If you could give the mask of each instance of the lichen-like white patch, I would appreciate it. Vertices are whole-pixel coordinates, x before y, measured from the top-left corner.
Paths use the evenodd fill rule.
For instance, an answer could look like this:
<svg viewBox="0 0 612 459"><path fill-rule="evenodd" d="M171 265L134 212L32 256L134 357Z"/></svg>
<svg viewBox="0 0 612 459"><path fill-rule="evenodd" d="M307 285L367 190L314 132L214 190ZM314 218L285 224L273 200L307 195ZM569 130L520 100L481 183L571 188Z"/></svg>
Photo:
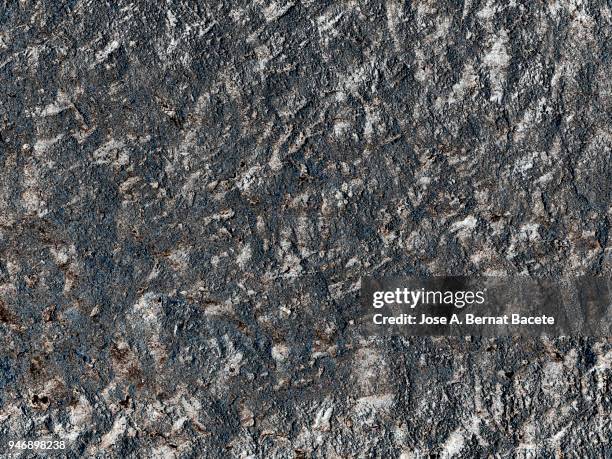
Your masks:
<svg viewBox="0 0 612 459"><path fill-rule="evenodd" d="M112 164L115 166L124 166L129 164L129 156L125 150L125 146L124 142L113 139L112 138L93 152L94 164Z"/></svg>
<svg viewBox="0 0 612 459"><path fill-rule="evenodd" d="M420 186L425 187L430 184L432 180L431 177L425 176L421 176L418 180L417 182Z"/></svg>
<svg viewBox="0 0 612 459"><path fill-rule="evenodd" d="M202 407L198 399L192 397L186 398L181 396L180 403L186 414L191 420L198 421L200 411Z"/></svg>
<svg viewBox="0 0 612 459"><path fill-rule="evenodd" d="M448 103L453 103L462 100L466 96L468 92L476 87L478 82L478 77L474 69L473 65L468 63L464 67L462 73L461 79L457 83L453 85L452 91L448 99Z"/></svg>
<svg viewBox="0 0 612 459"><path fill-rule="evenodd" d="M381 393L358 398L352 410L352 416L362 424L369 425L373 425L380 416L385 416L389 415L395 403L395 395L392 393Z"/></svg>
<svg viewBox="0 0 612 459"><path fill-rule="evenodd" d="M106 60L110 54L114 51L119 48L120 44L118 40L112 40L112 41L108 43L104 49L96 53L95 58L96 61L94 65L98 64Z"/></svg>
<svg viewBox="0 0 612 459"><path fill-rule="evenodd" d="M503 28L493 42L488 52L483 58L483 63L488 66L491 84L491 93L490 100L501 104L504 93L503 86L505 82L507 69L510 61L510 56L507 51L506 47L508 39L507 33Z"/></svg>
<svg viewBox="0 0 612 459"><path fill-rule="evenodd" d="M596 364L592 367L591 371L599 372L602 376L609 373L612 368L612 350L605 352L605 347L602 343L598 343L594 346L594 350L597 355Z"/></svg>
<svg viewBox="0 0 612 459"><path fill-rule="evenodd" d="M284 362L287 358L289 354L289 348L284 344L279 343L272 346L271 353L273 359L278 362Z"/></svg>
<svg viewBox="0 0 612 459"><path fill-rule="evenodd" d="M280 156L279 150L275 148L268 163L269 166L272 171L278 171L282 169L283 164L281 159Z"/></svg>
<svg viewBox="0 0 612 459"><path fill-rule="evenodd" d="M162 312L161 304L158 300L158 294L151 292L149 292L142 295L133 307L134 318L140 320L144 324L157 324Z"/></svg>
<svg viewBox="0 0 612 459"><path fill-rule="evenodd" d="M369 69L364 66L359 66L355 68L348 74L341 83L345 90L349 93L354 94L358 94L359 88L367 82L369 78Z"/></svg>
<svg viewBox="0 0 612 459"><path fill-rule="evenodd" d="M333 413L333 406L328 407L324 406L318 412L315 419L313 426L313 430L318 430L326 432L330 431L331 427L330 423L331 417Z"/></svg>
<svg viewBox="0 0 612 459"><path fill-rule="evenodd" d="M465 438L463 434L458 430L454 430L449 436L445 442L442 446L442 457L454 457L460 453L463 448L465 444Z"/></svg>
<svg viewBox="0 0 612 459"><path fill-rule="evenodd" d="M403 20L403 2L396 0L386 1L385 7L387 22L387 27L391 36L393 40L394 47L396 51L401 51L401 41L398 35L397 31L399 23Z"/></svg>
<svg viewBox="0 0 612 459"><path fill-rule="evenodd" d="M108 448L116 443L119 439L119 438L125 434L127 427L127 419L123 416L119 416L115 421L112 427L109 432L104 435L101 440L100 447L102 449Z"/></svg>
<svg viewBox="0 0 612 459"><path fill-rule="evenodd" d="M488 21L492 19L494 16L496 12L497 8L494 1L492 0L488 0L484 7L475 15L480 19L484 21Z"/></svg>
<svg viewBox="0 0 612 459"><path fill-rule="evenodd" d="M515 138L517 142L523 140L528 133L538 129L538 123L540 123L546 114L547 104L547 99L544 96L534 103L524 111L522 118L516 127ZM524 76L522 80L528 81L528 76Z"/></svg>
<svg viewBox="0 0 612 459"><path fill-rule="evenodd" d="M241 405L239 411L239 416L240 422L243 427L250 427L254 425L255 424L255 420L253 411L249 408L243 405Z"/></svg>
<svg viewBox="0 0 612 459"><path fill-rule="evenodd" d="M470 215L463 220L455 222L451 225L450 232L466 231L470 231L474 229L477 224L477 220L474 216Z"/></svg>
<svg viewBox="0 0 612 459"><path fill-rule="evenodd" d="M334 134L338 137L342 137L350 130L351 126L351 125L348 121L344 120L339 120L335 122L333 130L334 130Z"/></svg>
<svg viewBox="0 0 612 459"><path fill-rule="evenodd" d="M379 389L379 382L385 378L388 372L388 368L383 355L378 350L367 347L359 349L356 353L355 360L356 364L354 365L352 373L355 380L359 387L360 392L367 396L378 393Z"/></svg>
<svg viewBox="0 0 612 459"><path fill-rule="evenodd" d="M432 68L428 64L426 60L425 54L422 49L418 48L414 48L414 55L416 63L416 70L414 75L416 80L422 83L426 83L428 81L432 78Z"/></svg>
<svg viewBox="0 0 612 459"><path fill-rule="evenodd" d="M38 112L38 116L44 117L56 115L62 112L71 107L72 107L72 103L68 95L61 91L58 91L55 101L51 103L44 107L44 109Z"/></svg>
<svg viewBox="0 0 612 459"><path fill-rule="evenodd" d="M158 446L151 448L149 454L151 459L174 459L178 457L176 449L171 448L169 445L163 444Z"/></svg>
<svg viewBox="0 0 612 459"><path fill-rule="evenodd" d="M64 134L60 134L52 138L42 139L38 139L33 146L34 150L36 154L40 154L45 152L53 145L59 141L64 137Z"/></svg>
<svg viewBox="0 0 612 459"><path fill-rule="evenodd" d="M171 10L167 10L166 17L166 22L167 26L170 30L175 28L178 21L177 20L175 15L174 14Z"/></svg>
<svg viewBox="0 0 612 459"><path fill-rule="evenodd" d="M537 151L533 153L529 153L523 157L517 160L514 166L514 172L524 175L528 171L534 167L534 160L538 155Z"/></svg>
<svg viewBox="0 0 612 459"><path fill-rule="evenodd" d="M246 268L252 256L252 250L250 244L245 244L236 259L237 264L243 269Z"/></svg>
<svg viewBox="0 0 612 459"><path fill-rule="evenodd" d="M25 164L23 172L23 191L21 195L22 204L28 213L32 213L42 217L48 213L40 184L40 178L38 169L33 164Z"/></svg>
<svg viewBox="0 0 612 459"><path fill-rule="evenodd" d="M62 266L68 263L69 258L68 249L65 247L51 247L50 252L58 265Z"/></svg>
<svg viewBox="0 0 612 459"><path fill-rule="evenodd" d="M177 248L168 254L168 259L172 268L176 271L182 272L186 271L189 266L189 262L190 256L189 252L184 248Z"/></svg>
<svg viewBox="0 0 612 459"><path fill-rule="evenodd" d="M142 180L141 177L134 176L136 177L130 177L123 181L119 187L119 191L123 194L128 192L134 185Z"/></svg>
<svg viewBox="0 0 612 459"><path fill-rule="evenodd" d="M294 2L289 2L283 5L276 2L272 2L268 7L264 8L263 12L267 22L271 22L277 20L283 16L294 6Z"/></svg>
<svg viewBox="0 0 612 459"><path fill-rule="evenodd" d="M380 122L380 116L377 112L373 110L366 106L365 114L366 116L363 133L365 138L370 141L376 132L378 127L378 123Z"/></svg>
<svg viewBox="0 0 612 459"><path fill-rule="evenodd" d="M364 409L368 409L383 410L392 408L392 407L395 402L395 398L394 394L390 393L385 393L383 394L378 394L359 398L357 401L356 406L358 410Z"/></svg>
<svg viewBox="0 0 612 459"><path fill-rule="evenodd" d="M318 17L316 21L318 30L321 36L324 36L328 34L332 36L336 36L339 32L334 27L343 16L345 12L341 12L335 15L331 12L326 12L325 14Z"/></svg>
<svg viewBox="0 0 612 459"><path fill-rule="evenodd" d="M520 235L522 240L536 240L539 236L538 230L540 225L536 223L526 223L521 226L520 231Z"/></svg>
<svg viewBox="0 0 612 459"><path fill-rule="evenodd" d="M78 403L70 408L69 416L70 422L73 426L73 430L69 432L69 436L73 441L77 439L79 434L90 427L93 410L91 405L84 395L80 395Z"/></svg>
<svg viewBox="0 0 612 459"><path fill-rule="evenodd" d="M262 166L256 165L250 168L244 173L242 174L240 178L236 183L237 188L244 192L249 191L251 187L257 183L261 183L262 172Z"/></svg>

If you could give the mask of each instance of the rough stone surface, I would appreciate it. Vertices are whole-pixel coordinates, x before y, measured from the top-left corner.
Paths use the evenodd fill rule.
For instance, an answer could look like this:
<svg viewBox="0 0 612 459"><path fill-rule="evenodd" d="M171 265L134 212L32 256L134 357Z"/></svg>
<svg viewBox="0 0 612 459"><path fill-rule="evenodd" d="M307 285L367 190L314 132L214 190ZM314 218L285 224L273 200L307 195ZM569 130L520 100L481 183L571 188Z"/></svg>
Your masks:
<svg viewBox="0 0 612 459"><path fill-rule="evenodd" d="M358 336L351 327L361 276L391 274L570 275L580 273L611 275L610 228L612 193L612 6L604 0L502 1L480 0L240 2L57 1L0 1L0 454L7 454L7 441L65 439L68 448L47 457L190 458L303 458L536 457L612 457L612 340L572 337L551 339L373 338ZM36 457L37 451L12 451L14 457Z"/></svg>

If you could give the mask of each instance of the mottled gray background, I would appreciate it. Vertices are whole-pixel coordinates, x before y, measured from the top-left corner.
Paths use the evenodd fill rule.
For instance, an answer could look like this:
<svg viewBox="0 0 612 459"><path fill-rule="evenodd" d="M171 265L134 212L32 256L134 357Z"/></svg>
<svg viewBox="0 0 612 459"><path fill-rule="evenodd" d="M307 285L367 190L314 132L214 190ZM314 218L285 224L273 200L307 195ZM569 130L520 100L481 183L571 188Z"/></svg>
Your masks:
<svg viewBox="0 0 612 459"><path fill-rule="evenodd" d="M0 449L10 440L64 439L69 447L57 456L139 458L345 458L492 457L525 457L526 451L537 451L537 457L612 457L612 344L610 339L363 338L351 327L362 275L611 275L612 6L605 0L492 1L488 0L224 2L2 0L0 14Z"/></svg>

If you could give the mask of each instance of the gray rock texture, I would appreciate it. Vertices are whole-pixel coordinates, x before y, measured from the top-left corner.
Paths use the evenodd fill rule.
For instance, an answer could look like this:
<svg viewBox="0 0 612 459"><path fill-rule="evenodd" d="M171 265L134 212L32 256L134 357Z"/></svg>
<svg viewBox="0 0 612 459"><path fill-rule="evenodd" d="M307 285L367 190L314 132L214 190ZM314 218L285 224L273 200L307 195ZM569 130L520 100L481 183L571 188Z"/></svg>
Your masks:
<svg viewBox="0 0 612 459"><path fill-rule="evenodd" d="M280 1L4 1L0 3L0 453L3 457L232 458L612 457L612 340L579 337L519 339L363 337L352 329L362 275L611 275L610 228L612 193L612 4L603 0ZM67 447L60 451L8 450L9 440L61 440Z"/></svg>

